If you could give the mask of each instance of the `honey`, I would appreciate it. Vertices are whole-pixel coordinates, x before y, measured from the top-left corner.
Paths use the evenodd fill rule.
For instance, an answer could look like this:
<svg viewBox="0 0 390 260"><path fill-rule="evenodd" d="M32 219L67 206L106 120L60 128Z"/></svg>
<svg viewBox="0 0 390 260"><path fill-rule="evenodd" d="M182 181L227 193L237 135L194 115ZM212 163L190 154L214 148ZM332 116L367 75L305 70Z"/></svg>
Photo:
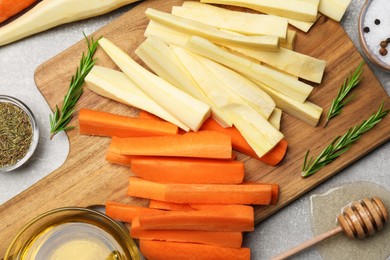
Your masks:
<svg viewBox="0 0 390 260"><path fill-rule="evenodd" d="M70 260L121 260L140 259L137 246L131 239L123 228L103 214L89 210L80 208L64 208L65 210L57 210L51 213L41 216L34 220L24 228L16 238L6 254L5 260L13 259L24 260Z"/></svg>

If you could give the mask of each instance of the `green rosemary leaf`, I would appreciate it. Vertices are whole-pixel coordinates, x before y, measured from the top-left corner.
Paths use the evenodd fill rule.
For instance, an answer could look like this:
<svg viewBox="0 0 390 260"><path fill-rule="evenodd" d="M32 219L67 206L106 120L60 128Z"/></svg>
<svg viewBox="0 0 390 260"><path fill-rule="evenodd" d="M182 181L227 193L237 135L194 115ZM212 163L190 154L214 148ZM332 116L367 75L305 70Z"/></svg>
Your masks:
<svg viewBox="0 0 390 260"><path fill-rule="evenodd" d="M327 115L327 119L324 128L328 125L329 121L341 113L344 106L350 102L353 98L353 96L345 100L346 96L350 93L350 91L358 85L360 81L360 77L363 71L362 67L364 63L364 61L362 61L355 70L353 74L345 79L341 87L340 88L336 97L332 102Z"/></svg>
<svg viewBox="0 0 390 260"><path fill-rule="evenodd" d="M62 131L66 131L70 130L74 128L73 126L67 126L70 122L73 117L73 114L75 110L75 107L83 92L83 88L84 80L87 75L94 65L97 60L92 58L97 48L98 44L98 39L96 42L92 37L90 41L83 32L83 34L87 42L88 50L87 54L83 53L78 67L75 73L72 77L70 83L67 93L64 98L61 110L57 105L55 111L50 117L50 134L51 132L50 140L58 133Z"/></svg>
<svg viewBox="0 0 390 260"><path fill-rule="evenodd" d="M363 134L371 129L377 124L388 114L389 110L383 111L384 102L383 101L377 112L373 113L368 119L363 121L363 122L352 127L342 136L337 136L332 142L332 143L325 148L316 159L310 158L308 163L309 149L306 153L303 164L301 176L304 177L310 176L338 158L339 156L349 150L356 141L358 141Z"/></svg>

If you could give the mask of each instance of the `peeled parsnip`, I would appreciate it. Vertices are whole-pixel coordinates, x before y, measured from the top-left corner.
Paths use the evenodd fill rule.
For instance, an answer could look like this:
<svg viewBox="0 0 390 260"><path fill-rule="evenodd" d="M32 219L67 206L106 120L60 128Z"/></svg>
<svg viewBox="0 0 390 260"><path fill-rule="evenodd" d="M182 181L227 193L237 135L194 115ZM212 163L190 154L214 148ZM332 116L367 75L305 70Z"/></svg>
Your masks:
<svg viewBox="0 0 390 260"><path fill-rule="evenodd" d="M22 16L8 24L0 28L0 46L8 44L34 34L41 32L59 25L96 16L107 13L125 5L139 1L140 0L60 0L44 0L37 4L37 5Z"/></svg>
<svg viewBox="0 0 390 260"><path fill-rule="evenodd" d="M101 38L98 43L108 55L125 74L147 95L171 114L191 129L191 130L196 131L200 128L204 121L210 116L211 112L210 106L191 96L168 82L162 78L152 73L133 60L128 54L106 38Z"/></svg>
<svg viewBox="0 0 390 260"><path fill-rule="evenodd" d="M224 127L231 127L233 123L226 112L225 112L214 104L213 103L202 90L197 83L187 71L185 67L181 63L171 48L161 40L159 38L151 36L146 39L136 50L135 53L144 61L147 66L159 76L178 88L179 88L190 95L207 104L211 107L212 116L214 120Z"/></svg>
<svg viewBox="0 0 390 260"><path fill-rule="evenodd" d="M276 36L263 35L259 36L233 35L220 30L216 27L208 24L184 18L168 13L160 11L150 8L145 11L146 16L150 19L182 32L203 37L209 40L214 43L225 43L242 46L242 45L255 47L262 50L273 51L277 51L279 48L279 38Z"/></svg>

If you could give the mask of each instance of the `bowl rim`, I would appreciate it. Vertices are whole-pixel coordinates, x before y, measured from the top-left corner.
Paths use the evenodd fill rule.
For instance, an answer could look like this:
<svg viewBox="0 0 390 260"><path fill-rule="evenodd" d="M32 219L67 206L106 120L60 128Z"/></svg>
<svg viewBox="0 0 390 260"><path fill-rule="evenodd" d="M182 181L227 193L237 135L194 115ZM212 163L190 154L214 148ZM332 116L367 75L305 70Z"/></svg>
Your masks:
<svg viewBox="0 0 390 260"><path fill-rule="evenodd" d="M28 161L34 153L38 145L39 137L39 129L37 121L32 111L31 110L25 103L18 99L14 97L6 95L0 95L0 103L10 103L20 108L26 113L29 118L30 123L32 128L32 134L33 134L30 146L25 156L15 163L15 164L3 167L0 167L0 172L8 172L17 169Z"/></svg>
<svg viewBox="0 0 390 260"><path fill-rule="evenodd" d="M40 214L35 217L22 227L22 228L13 239L7 248L4 259L8 259L10 256L12 247L16 244L25 231L38 221L57 213L71 211L77 212L77 211L96 215L103 218L104 220L108 221L110 225L112 225L115 230L120 236L120 237L124 239L126 244L130 244L130 247L126 247L133 258L134 255L135 259L140 259L140 253L135 241L131 238L129 234L125 232L124 228L119 225L115 220L103 213L96 210L91 209L83 207L70 206L68 207L62 207L50 210Z"/></svg>
<svg viewBox="0 0 390 260"><path fill-rule="evenodd" d="M379 67L383 70L387 72L390 72L390 64L387 64L382 61L376 57L373 52L369 49L367 45L364 37L363 26L363 22L367 11L370 6L370 4L375 0L366 0L362 7L362 8L359 15L358 24L358 36L360 44L365 55L371 62ZM389 50L389 54L390 56L390 52Z"/></svg>

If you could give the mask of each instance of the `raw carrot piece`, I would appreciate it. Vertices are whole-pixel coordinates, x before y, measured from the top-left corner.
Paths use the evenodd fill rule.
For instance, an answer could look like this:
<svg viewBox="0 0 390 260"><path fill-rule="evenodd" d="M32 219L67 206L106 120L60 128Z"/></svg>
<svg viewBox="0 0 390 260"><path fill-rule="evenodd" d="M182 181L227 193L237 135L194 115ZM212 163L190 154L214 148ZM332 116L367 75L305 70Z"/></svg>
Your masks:
<svg viewBox="0 0 390 260"><path fill-rule="evenodd" d="M138 113L138 118L158 120L161 121L164 120L159 117L155 115L144 110L140 110L139 115Z"/></svg>
<svg viewBox="0 0 390 260"><path fill-rule="evenodd" d="M131 223L135 217L137 217L141 215L155 214L161 212L161 210L148 208L116 202L112 201L107 201L106 204L106 214L113 219L129 223Z"/></svg>
<svg viewBox="0 0 390 260"><path fill-rule="evenodd" d="M215 131L231 136L232 145L234 149L245 154L249 156L257 159L267 164L274 166L278 164L284 157L287 150L287 140L283 139L270 151L266 154L260 158L256 154L244 138L240 133L235 127L224 128L217 123L216 121L209 117L203 124L200 129L203 130L208 130Z"/></svg>
<svg viewBox="0 0 390 260"><path fill-rule="evenodd" d="M244 163L240 161L222 160L213 159L183 158L176 157L176 158L169 157L151 158L142 157L133 159L131 165L131 170L138 176L146 180L164 183L175 183L220 184L237 184L242 182L244 178Z"/></svg>
<svg viewBox="0 0 390 260"><path fill-rule="evenodd" d="M12 16L17 14L31 5L37 1L35 0L0 0L0 23L6 20Z"/></svg>
<svg viewBox="0 0 390 260"><path fill-rule="evenodd" d="M180 203L203 204L243 204L266 205L270 204L272 193L272 189L270 185L263 184L241 185L242 184L235 185L213 184L166 184L165 201Z"/></svg>
<svg viewBox="0 0 390 260"><path fill-rule="evenodd" d="M178 127L171 123L163 121L128 117L105 112L86 109L81 109L79 115L80 134L104 136L131 137L159 136L164 135L176 135L178 132Z"/></svg>
<svg viewBox="0 0 390 260"><path fill-rule="evenodd" d="M193 208L192 208L190 204L175 203L162 201L154 200L150 200L149 207L150 208L164 210L186 211L192 211L195 209Z"/></svg>
<svg viewBox="0 0 390 260"><path fill-rule="evenodd" d="M106 153L105 160L109 161L111 163L119 164L121 165L130 166L133 158L132 156L124 155L119 154L109 150Z"/></svg>
<svg viewBox="0 0 390 260"><path fill-rule="evenodd" d="M214 206L209 206L202 209L190 211L161 211L158 213L151 215L141 214L139 217L139 221L142 229L153 229L176 230L192 230L215 231L221 231L232 232L236 231L240 232L247 231L254 231L254 214L253 207L241 205L212 205Z"/></svg>
<svg viewBox="0 0 390 260"><path fill-rule="evenodd" d="M272 192L272 196L270 204L273 205L277 204L277 203L279 199L279 185L277 184L268 184L271 185Z"/></svg>
<svg viewBox="0 0 390 260"><path fill-rule="evenodd" d="M178 203L205 204L243 204L270 205L272 194L272 186L267 184L260 184L250 183L245 185L239 184L170 184L164 184L148 181L134 177L130 177L128 191L128 195L131 196L157 200Z"/></svg>
<svg viewBox="0 0 390 260"><path fill-rule="evenodd" d="M242 244L242 232L226 232L212 231L190 230L146 230L141 228L138 216L132 221L130 234L132 238L138 239L155 240L177 242L197 243L235 248L240 248Z"/></svg>
<svg viewBox="0 0 390 260"><path fill-rule="evenodd" d="M167 242L146 240L140 239L140 250L144 257L151 260L164 260L168 259L173 260L186 260L188 259L207 260L211 259L216 260L224 260L228 259L241 260L250 260L250 248L233 248L199 244L189 243Z"/></svg>
<svg viewBox="0 0 390 260"><path fill-rule="evenodd" d="M150 119L158 120L160 121L164 121L164 120L157 116L155 116L155 115L143 110L141 110L138 115L139 118ZM183 129L179 129L179 134L184 134L188 132L189 131L184 131Z"/></svg>
<svg viewBox="0 0 390 260"><path fill-rule="evenodd" d="M260 158L257 157L257 159L263 162L272 166L275 166L281 162L285 155L287 151L288 145L288 143L286 139L283 139L279 141L279 142L273 149Z"/></svg>
<svg viewBox="0 0 390 260"><path fill-rule="evenodd" d="M166 185L164 184L153 182L147 181L140 178L134 177L130 177L129 180L128 193L127 191L128 196L132 196L136 197L156 200L160 200L164 201L165 197Z"/></svg>
<svg viewBox="0 0 390 260"><path fill-rule="evenodd" d="M120 153L127 155L161 156L187 157L206 158L212 158L227 159L232 157L232 149L230 137L214 131L199 131L183 134L184 135L163 136L145 137L121 138L119 141Z"/></svg>

